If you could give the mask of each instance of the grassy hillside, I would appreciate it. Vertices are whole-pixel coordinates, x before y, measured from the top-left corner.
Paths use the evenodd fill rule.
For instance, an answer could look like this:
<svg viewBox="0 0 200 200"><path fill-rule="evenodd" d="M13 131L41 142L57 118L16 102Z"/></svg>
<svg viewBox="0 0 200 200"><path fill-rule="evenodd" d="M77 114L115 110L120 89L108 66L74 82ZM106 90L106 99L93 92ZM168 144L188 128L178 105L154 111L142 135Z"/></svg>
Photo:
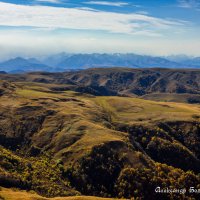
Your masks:
<svg viewBox="0 0 200 200"><path fill-rule="evenodd" d="M97 97L93 100L95 101L105 109L105 111L109 112L112 117L113 122L123 123L130 124L144 124L153 125L161 121L192 121L195 117L198 122L198 117L200 117L199 110L200 112L200 106L198 105L185 104L181 103L176 103L158 102L136 98L110 97Z"/></svg>
<svg viewBox="0 0 200 200"><path fill-rule="evenodd" d="M154 93L152 94L148 94L141 97L142 98L148 100L158 101L167 102L178 102L182 103L199 104L200 102L200 95L196 94L192 94L184 93L186 94L169 93Z"/></svg>
<svg viewBox="0 0 200 200"><path fill-rule="evenodd" d="M200 105L174 102L160 102L132 97L104 96L97 96L72 90L73 83L46 83L15 81L11 82L5 81L0 81L0 88L2 92L0 98L0 139L1 143L0 170L0 178L1 186L8 188L13 187L29 191L33 190L40 195L47 197L83 195L119 198L129 198L133 197L146 198L150 195L152 199L181 199L181 195L173 194L156 195L154 190L157 185L173 187L188 187L188 184L197 187L200 182L199 176L200 168L200 140L199 136L200 128ZM185 199L196 198L196 194L184 194ZM7 189L3 189L0 193L4 198ZM7 190L12 195L13 191Z"/></svg>
<svg viewBox="0 0 200 200"><path fill-rule="evenodd" d="M65 85L65 89L72 90L79 92L82 92L100 96L143 96L147 95L150 99L150 94L167 94L167 96L172 95L172 99L176 94L180 94L182 98L185 102L192 103L200 103L200 86L199 82L200 76L200 70L190 69L141 69L119 68L97 68L95 69L90 69L71 72L59 73L36 72L32 73L15 75L4 74L0 74L0 79L4 80L19 81L32 82L56 84L60 84ZM59 88L56 89L62 91L63 87ZM188 94L193 96L192 98L188 97Z"/></svg>
<svg viewBox="0 0 200 200"><path fill-rule="evenodd" d="M30 192L15 190L3 188L0 188L0 198L4 200L111 200L113 199L105 198L93 197L85 196L67 197L61 197L51 198L47 198L37 195L34 191Z"/></svg>

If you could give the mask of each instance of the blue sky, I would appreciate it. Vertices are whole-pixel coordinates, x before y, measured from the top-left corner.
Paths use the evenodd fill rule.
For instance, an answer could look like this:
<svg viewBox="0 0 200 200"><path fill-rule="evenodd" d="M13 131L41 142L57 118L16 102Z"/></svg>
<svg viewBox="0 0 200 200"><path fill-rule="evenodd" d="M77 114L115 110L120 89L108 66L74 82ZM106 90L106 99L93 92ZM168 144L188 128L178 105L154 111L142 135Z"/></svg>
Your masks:
<svg viewBox="0 0 200 200"><path fill-rule="evenodd" d="M28 57L45 55L62 52L77 53L91 53L96 52L105 53L103 52L112 53L118 52L125 53L129 52L141 54L158 55L184 54L196 56L200 56L200 0L145 0L141 1L137 0L124 0L126 1L110 0L105 1L95 0L6 0L0 2L0 58L4 58L18 56L24 56Z"/></svg>

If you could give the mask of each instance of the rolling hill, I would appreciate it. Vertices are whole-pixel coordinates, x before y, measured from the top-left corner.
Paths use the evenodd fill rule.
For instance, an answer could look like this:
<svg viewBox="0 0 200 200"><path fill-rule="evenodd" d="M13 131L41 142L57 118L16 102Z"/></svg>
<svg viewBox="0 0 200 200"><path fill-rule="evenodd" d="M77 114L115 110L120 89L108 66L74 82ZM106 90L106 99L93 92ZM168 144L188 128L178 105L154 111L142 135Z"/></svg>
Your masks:
<svg viewBox="0 0 200 200"><path fill-rule="evenodd" d="M1 80L8 80L32 82L61 84L61 88L55 88L55 90L61 90L65 89L73 90L79 92L83 92L100 96L108 96L112 95L116 96L137 96L146 98L151 99L151 97L156 100L155 96L157 95L159 100L159 96L162 95L162 100L170 100L169 96L171 95L174 97L171 99L182 99L182 102L197 103L199 102L200 88L199 80L200 78L200 70L188 69L141 69L119 68L94 68L96 69L79 70L79 71L60 73L53 73L43 72L45 73L35 72L26 74L12 75L8 74L4 74L0 75ZM69 86L62 86L66 84ZM166 98L164 97L166 94Z"/></svg>
<svg viewBox="0 0 200 200"><path fill-rule="evenodd" d="M144 76L144 83L149 74L156 77L170 79L169 83L180 80L187 82L188 77L195 76L197 82L199 71L147 69L143 70L133 69L110 69L94 69L77 72L59 73L31 73L20 75L1 75L0 88L1 92L0 99L0 181L2 187L0 194L2 198L6 197L6 192L15 195L15 191L4 188L16 188L29 191L20 195L28 195L32 199L30 191L34 191L45 197L72 196L82 195L112 198L181 199L183 196L175 193L171 194L158 194L154 191L157 186L174 188L181 187L189 189L190 185L199 188L200 158L200 139L199 135L200 127L200 105L184 103L147 100L135 95L123 96L118 92L137 83ZM106 85L107 91L117 92L114 97L111 92L104 96L105 90L99 90L100 84ZM185 193L184 199L198 198L198 194ZM198 88L195 84L194 90L198 95ZM143 86L149 92L149 85ZM108 79L110 80L108 85L104 84ZM94 94L99 91L99 95Z"/></svg>

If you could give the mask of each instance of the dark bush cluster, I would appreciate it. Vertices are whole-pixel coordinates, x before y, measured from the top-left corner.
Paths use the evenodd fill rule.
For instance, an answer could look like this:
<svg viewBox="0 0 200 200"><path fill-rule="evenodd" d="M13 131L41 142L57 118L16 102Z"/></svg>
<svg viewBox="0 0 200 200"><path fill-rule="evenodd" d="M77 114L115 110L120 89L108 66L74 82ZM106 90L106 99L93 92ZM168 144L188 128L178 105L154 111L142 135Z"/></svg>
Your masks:
<svg viewBox="0 0 200 200"><path fill-rule="evenodd" d="M16 155L0 146L0 180L1 186L8 187L16 187L22 189L30 190L34 190L40 194L47 197L60 196L76 195L77 193L70 189L70 184L68 180L63 178L63 167L62 162L59 161L57 162L51 159L47 156L41 156L36 158L34 157L21 157Z"/></svg>
<svg viewBox="0 0 200 200"><path fill-rule="evenodd" d="M95 147L92 152L82 159L74 166L67 169L66 174L74 187L84 195L90 195L106 197L142 199L146 200L147 199L151 200L161 199L165 200L172 199L183 199L196 198L199 194L182 194L176 193L168 194L156 193L155 191L156 187L178 189L189 189L189 187L193 187L200 188L200 177L189 171L186 172L180 169L169 166L165 164L156 163L150 168L145 167L137 168L132 168L127 165L125 158L121 158L116 150L109 147L105 145L100 145L102 146Z"/></svg>
<svg viewBox="0 0 200 200"><path fill-rule="evenodd" d="M122 168L123 159L119 159L118 154L115 152L117 151L105 145L101 145L99 146L94 148L92 152L87 156L86 156L79 161L76 165L72 167L67 170L66 174L74 187L79 191L84 194L89 195L104 196L106 197L115 196L115 194L114 185L119 175Z"/></svg>
<svg viewBox="0 0 200 200"><path fill-rule="evenodd" d="M149 199L155 200L166 199L166 200L170 199L174 200L175 199L189 199L196 198L197 200L199 194L190 194L188 191L190 187L199 188L200 186L200 177L195 175L192 171L185 172L176 168L170 167L164 164L157 163L154 169L140 168L142 169L126 168L122 170L115 186L118 193L118 197L133 198L131 197L142 199ZM175 193L156 193L155 190L158 186L159 187L164 189L166 188L177 189L186 189L187 191L185 194Z"/></svg>

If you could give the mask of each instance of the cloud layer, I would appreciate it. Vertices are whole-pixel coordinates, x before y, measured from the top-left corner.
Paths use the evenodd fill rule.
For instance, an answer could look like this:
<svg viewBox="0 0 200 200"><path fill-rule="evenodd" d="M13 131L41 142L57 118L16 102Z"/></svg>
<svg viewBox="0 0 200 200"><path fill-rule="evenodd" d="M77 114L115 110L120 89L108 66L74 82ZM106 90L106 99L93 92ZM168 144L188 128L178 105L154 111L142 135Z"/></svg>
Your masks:
<svg viewBox="0 0 200 200"><path fill-rule="evenodd" d="M8 3L4 3L0 2L0 25L7 26L29 26L33 27L56 28L73 29L92 30L105 31L114 33L133 34L138 34L152 36L158 36L164 30L183 25L183 22L169 20L152 17L147 15L134 13L132 14L128 14L109 12L83 9L75 8L60 8L45 6L37 6L17 5Z"/></svg>
<svg viewBox="0 0 200 200"><path fill-rule="evenodd" d="M102 1L87 1L89 2L85 2L85 4L96 5L111 6L121 7L129 5L129 3L125 2L116 2Z"/></svg>
<svg viewBox="0 0 200 200"><path fill-rule="evenodd" d="M36 2L41 2L54 3L61 3L61 1L59 0L36 0Z"/></svg>
<svg viewBox="0 0 200 200"><path fill-rule="evenodd" d="M179 6L179 7L186 8L199 8L200 6L200 0L178 0Z"/></svg>
<svg viewBox="0 0 200 200"><path fill-rule="evenodd" d="M107 52L113 53L118 52L126 53L127 52L132 52L140 54L163 55L174 54L189 54L198 56L200 51L200 39L198 34L200 30L198 19L198 12L196 12L195 18L190 15L187 18L188 13L193 13L193 10L187 10L184 8L196 8L199 1L179 0L179 6L185 9L175 6L171 7L174 11L169 10L163 15L162 8L164 11L169 8L158 7L159 11L151 10L130 13L135 8L119 4L123 1L115 1L115 8L106 5L106 11L98 10L103 8L97 5L82 7L84 4L77 3L72 5L69 0L67 2L72 6L78 6L80 7L66 8L60 6L67 6L64 0L44 0L48 6L39 5L42 0L38 0L38 4L23 5L0 2L0 58L20 56L30 56L41 55L65 51L70 53L73 52L80 53L78 52L89 53L98 52L102 53ZM58 7L51 7L58 1L64 4L58 4ZM83 2L101 2L95 1L83 0ZM172 17L179 16L179 20ZM180 13L174 15L172 14L180 11ZM156 17L150 16L150 13L155 15ZM113 10L119 10L115 13ZM187 19L191 20L186 22ZM105 3L106 1L100 1Z"/></svg>

